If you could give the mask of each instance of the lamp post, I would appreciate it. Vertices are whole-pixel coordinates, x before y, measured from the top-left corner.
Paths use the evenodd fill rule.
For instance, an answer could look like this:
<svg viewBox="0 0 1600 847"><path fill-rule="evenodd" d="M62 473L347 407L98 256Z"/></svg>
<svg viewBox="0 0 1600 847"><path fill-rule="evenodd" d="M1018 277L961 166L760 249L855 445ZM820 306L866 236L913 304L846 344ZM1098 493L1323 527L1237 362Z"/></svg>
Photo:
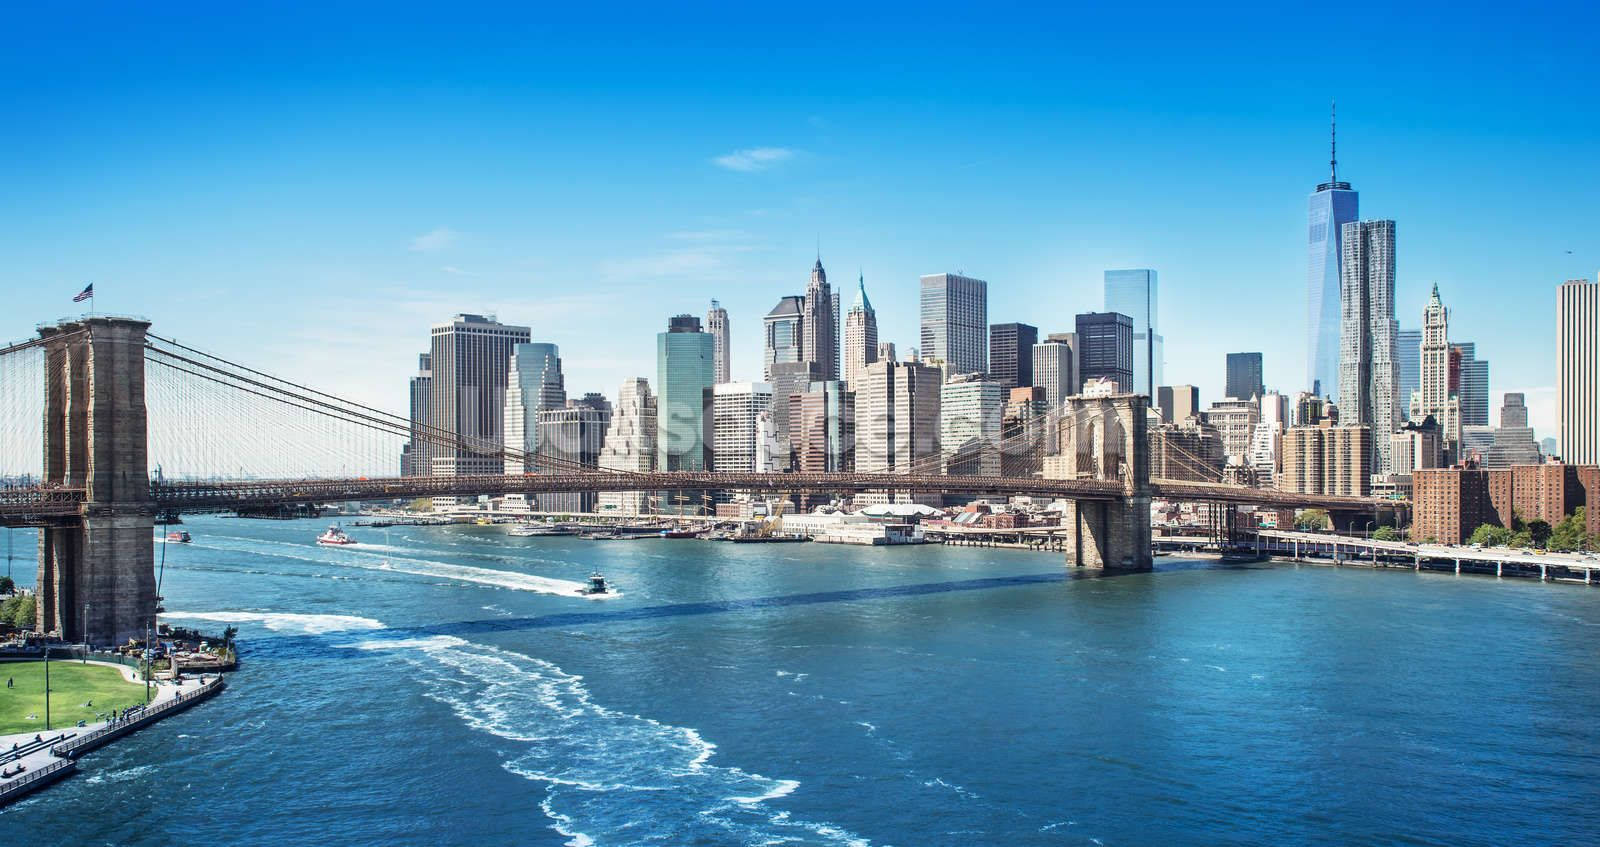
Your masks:
<svg viewBox="0 0 1600 847"><path fill-rule="evenodd" d="M49 664L49 653L50 647L48 643L44 646L44 673L45 695L45 713L46 731L51 730L50 697Z"/></svg>

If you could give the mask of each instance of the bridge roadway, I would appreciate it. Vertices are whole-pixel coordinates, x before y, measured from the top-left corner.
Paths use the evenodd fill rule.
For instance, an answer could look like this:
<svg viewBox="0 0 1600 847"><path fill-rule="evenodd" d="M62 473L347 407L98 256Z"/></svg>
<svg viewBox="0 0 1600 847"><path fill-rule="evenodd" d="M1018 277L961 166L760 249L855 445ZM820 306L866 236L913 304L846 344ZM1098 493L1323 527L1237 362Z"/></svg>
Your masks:
<svg viewBox="0 0 1600 847"><path fill-rule="evenodd" d="M152 505L161 510L181 513L216 512L284 505L439 496L469 497L485 494L671 490L675 491L738 490L772 493L821 493L887 490L1003 496L1032 495L1076 500L1111 501L1124 495L1123 484L1115 480L1053 479L877 473L734 473L688 472L626 473L596 471L540 474L328 479L211 481L164 481L151 484ZM1219 484L1153 479L1150 484L1151 497L1178 501L1247 504L1285 508L1318 508L1350 512L1368 511L1390 502L1371 498L1331 497ZM84 489L57 487L15 487L0 489L0 526L59 525L74 523L81 515L87 498Z"/></svg>

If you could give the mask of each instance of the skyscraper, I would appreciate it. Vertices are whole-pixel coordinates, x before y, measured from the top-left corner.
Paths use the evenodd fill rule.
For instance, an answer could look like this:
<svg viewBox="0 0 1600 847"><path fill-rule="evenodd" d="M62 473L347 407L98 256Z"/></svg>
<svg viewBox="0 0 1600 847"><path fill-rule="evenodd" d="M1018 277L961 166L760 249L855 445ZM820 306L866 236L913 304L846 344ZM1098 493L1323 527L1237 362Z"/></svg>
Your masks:
<svg viewBox="0 0 1600 847"><path fill-rule="evenodd" d="M1476 358L1474 342L1460 342L1451 344L1451 390L1459 399L1459 418L1463 426L1485 426L1489 424L1489 361Z"/></svg>
<svg viewBox="0 0 1600 847"><path fill-rule="evenodd" d="M837 381L813 381L805 391L790 395L789 423L794 452L794 470L798 472L845 472L854 468L855 416L854 394Z"/></svg>
<svg viewBox="0 0 1600 847"><path fill-rule="evenodd" d="M981 374L962 374L951 377L942 387L940 403L940 443L942 447L942 469L945 474L995 476L1001 473L1001 456L999 447L1004 409L1010 390L1000 381Z"/></svg>
<svg viewBox="0 0 1600 847"><path fill-rule="evenodd" d="M1077 386L1073 377L1075 372L1074 349L1073 344L1053 333L1044 343L1035 344L1032 350L1033 385L1043 390L1042 402L1047 410L1056 410L1064 398L1077 392Z"/></svg>
<svg viewBox="0 0 1600 847"><path fill-rule="evenodd" d="M707 427L707 409L711 402L710 389L714 383L714 343L710 335L702 331L699 319L689 315L680 315L670 319L668 331L658 334L657 469L663 471L706 470L709 450Z"/></svg>
<svg viewBox="0 0 1600 847"><path fill-rule="evenodd" d="M1104 311L1128 315L1132 320L1134 356L1132 392L1154 399L1156 389L1163 381L1164 340L1159 331L1157 300L1158 288L1156 271L1148 269L1125 269L1104 271Z"/></svg>
<svg viewBox="0 0 1600 847"><path fill-rule="evenodd" d="M539 448L538 460L543 467L553 470L572 470L575 466L593 468L597 467L613 412L612 406L602 393L587 393L582 398L569 401L562 407L541 410L538 414ZM541 512L592 512L596 510L598 495L594 492L561 492L539 494L538 499Z"/></svg>
<svg viewBox="0 0 1600 847"><path fill-rule="evenodd" d="M1484 467L1502 468L1539 463L1541 458L1539 446L1535 440L1534 431L1529 425L1524 393L1508 392L1504 395L1498 428L1495 432L1491 448L1484 457ZM1600 509L1600 502L1596 502L1595 507Z"/></svg>
<svg viewBox="0 0 1600 847"><path fill-rule="evenodd" d="M729 322L727 310L720 306L718 300L712 300L706 318L706 330L714 339L714 379L717 384L730 382L730 341Z"/></svg>
<svg viewBox="0 0 1600 847"><path fill-rule="evenodd" d="M1400 406L1396 394L1398 387L1398 367L1394 353L1399 328L1394 316L1395 256L1395 223L1391 220L1350 222L1344 226L1341 238L1342 267L1340 384L1338 404L1342 426L1369 426L1373 432L1373 474L1390 474L1390 435L1400 424Z"/></svg>
<svg viewBox="0 0 1600 847"><path fill-rule="evenodd" d="M1076 316L1077 368L1080 385L1096 377L1113 382L1120 393L1131 393L1133 389L1133 325L1130 317L1119 312L1080 314Z"/></svg>
<svg viewBox="0 0 1600 847"><path fill-rule="evenodd" d="M958 274L943 273L921 276L921 326L920 333L921 355L924 360L935 359L944 362L949 373L982 373L988 370L987 282Z"/></svg>
<svg viewBox="0 0 1600 847"><path fill-rule="evenodd" d="M1262 354L1257 352L1226 353L1225 396L1236 399L1260 398L1265 395Z"/></svg>
<svg viewBox="0 0 1600 847"><path fill-rule="evenodd" d="M649 472L655 470L657 422L656 401L645 378L631 378L622 383L597 464L603 469L634 473ZM600 492L597 507L599 511L635 515L643 513L648 507L648 492Z"/></svg>
<svg viewBox="0 0 1600 847"><path fill-rule="evenodd" d="M803 303L801 358L816 365L823 380L837 380L839 375L838 302L829 285L819 257L814 264Z"/></svg>
<svg viewBox="0 0 1600 847"><path fill-rule="evenodd" d="M421 353L419 357L418 374L409 380L409 410L410 430L409 439L402 452L402 476L428 476L428 468L419 461L423 443L432 440L431 397L432 369L430 353Z"/></svg>
<svg viewBox="0 0 1600 847"><path fill-rule="evenodd" d="M925 467L930 459L936 462L939 455L939 429L942 375L938 368L916 361L900 363L882 359L867 366L862 386L856 391L856 467L863 472L910 472L915 467Z"/></svg>
<svg viewBox="0 0 1600 847"><path fill-rule="evenodd" d="M500 451L504 441L504 415L511 356L516 344L529 342L530 328L500 324L495 318L461 313L432 327L430 416L434 426L466 442L451 446L427 445L418 457L429 475L449 476L504 472ZM435 498L435 506L454 505L454 498Z"/></svg>
<svg viewBox="0 0 1600 847"><path fill-rule="evenodd" d="M1422 315L1422 339L1420 348L1419 387L1407 417L1415 421L1421 422L1432 416L1438 426L1447 456L1453 457L1461 439L1461 422L1459 414L1459 401L1453 391L1450 377L1452 352L1448 336L1448 310L1442 303L1436 283Z"/></svg>
<svg viewBox="0 0 1600 847"><path fill-rule="evenodd" d="M1038 341L1038 331L1036 327L1022 323L991 324L990 331L990 376L1004 385L1007 390L1021 386L1033 386L1032 348Z"/></svg>
<svg viewBox="0 0 1600 847"><path fill-rule="evenodd" d="M752 472L757 468L759 443L757 422L760 415L770 412L773 400L772 388L768 383L745 382L717 384L713 389L713 435L711 447L712 461L711 470L718 472Z"/></svg>
<svg viewBox="0 0 1600 847"><path fill-rule="evenodd" d="M778 364L800 362L802 358L805 297L792 295L781 298L779 302L764 318L764 355L763 374L765 379L770 382L773 374L773 367Z"/></svg>
<svg viewBox="0 0 1600 847"><path fill-rule="evenodd" d="M1198 387L1192 385L1158 386L1157 406L1165 423L1180 424L1191 417L1198 418L1201 413Z"/></svg>
<svg viewBox="0 0 1600 847"><path fill-rule="evenodd" d="M541 413L566 407L566 394L558 347L549 343L521 343L514 346L510 364L504 416L506 457L504 473L519 474L544 470L536 457L525 463L524 457L535 457L540 453ZM503 507L509 510L526 510L532 506L526 494L513 493L503 497Z"/></svg>
<svg viewBox="0 0 1600 847"><path fill-rule="evenodd" d="M1341 282L1344 225L1359 219L1358 193L1337 178L1336 134L1332 134L1330 150L1330 180L1317 186L1308 201L1309 251L1307 297L1307 389L1318 395L1329 396L1340 387L1340 366L1342 353Z"/></svg>
<svg viewBox="0 0 1600 847"><path fill-rule="evenodd" d="M1401 329L1397 331L1396 358L1398 372L1397 397L1403 408L1408 410L1414 393L1421 390L1421 359L1422 329Z"/></svg>
<svg viewBox="0 0 1600 847"><path fill-rule="evenodd" d="M1591 283L1587 280L1572 280L1560 285L1557 294L1557 376L1559 439L1565 463L1577 465L1600 465L1600 282Z"/></svg>
<svg viewBox="0 0 1600 847"><path fill-rule="evenodd" d="M875 312L864 290L864 275L858 278L858 291L853 304L846 316L844 325L843 376L847 387L852 389L864 374L865 366L877 360L878 352L878 330Z"/></svg>

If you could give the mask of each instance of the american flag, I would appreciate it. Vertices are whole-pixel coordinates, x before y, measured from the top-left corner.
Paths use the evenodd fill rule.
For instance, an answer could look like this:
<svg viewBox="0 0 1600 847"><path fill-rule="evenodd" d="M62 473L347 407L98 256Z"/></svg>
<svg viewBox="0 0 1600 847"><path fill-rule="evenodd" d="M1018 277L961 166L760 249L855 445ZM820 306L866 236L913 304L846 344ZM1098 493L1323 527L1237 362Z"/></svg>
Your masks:
<svg viewBox="0 0 1600 847"><path fill-rule="evenodd" d="M93 284L90 283L77 295L73 298L73 302L81 302L93 297Z"/></svg>

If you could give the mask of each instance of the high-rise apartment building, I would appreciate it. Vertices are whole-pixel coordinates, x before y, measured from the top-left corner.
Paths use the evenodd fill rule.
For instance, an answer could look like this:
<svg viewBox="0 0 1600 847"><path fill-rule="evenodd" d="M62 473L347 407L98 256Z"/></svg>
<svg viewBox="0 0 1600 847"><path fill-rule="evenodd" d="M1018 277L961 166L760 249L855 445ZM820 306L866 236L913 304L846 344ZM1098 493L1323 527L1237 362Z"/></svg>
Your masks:
<svg viewBox="0 0 1600 847"><path fill-rule="evenodd" d="M760 447L758 433L758 419L762 414L770 413L773 401L772 386L766 383L748 382L733 382L716 385L713 389L711 461L711 470L717 472L754 472L757 466Z"/></svg>
<svg viewBox="0 0 1600 847"><path fill-rule="evenodd" d="M1078 390L1075 333L1059 333L1049 335L1045 341L1034 346L1032 352L1033 385L1043 390L1043 401L1049 411L1057 409L1064 398L1076 394Z"/></svg>
<svg viewBox="0 0 1600 847"><path fill-rule="evenodd" d="M602 469L634 473L644 473L655 470L657 423L656 401L646 378L631 378L622 383L597 464ZM631 491L627 492L601 492L597 506L599 511L633 515L645 513L649 507L649 492Z"/></svg>
<svg viewBox="0 0 1600 847"><path fill-rule="evenodd" d="M1157 408L1164 423L1178 424L1192 417L1198 419L1201 414L1198 387L1192 385L1158 386Z"/></svg>
<svg viewBox="0 0 1600 847"><path fill-rule="evenodd" d="M1214 482L1221 477L1226 460L1221 437L1214 427L1202 422L1198 416L1191 416L1172 423L1151 427L1149 431L1150 445L1150 473L1153 478L1185 481Z"/></svg>
<svg viewBox="0 0 1600 847"><path fill-rule="evenodd" d="M1371 428L1366 426L1335 426L1329 419L1315 426L1295 426L1284 432L1282 448L1282 472L1276 480L1276 487L1281 490L1304 494L1366 497L1370 494L1373 436Z"/></svg>
<svg viewBox="0 0 1600 847"><path fill-rule="evenodd" d="M984 373L988 371L988 342L987 281L958 274L944 273L922 276L920 301L921 321L920 338L922 359L942 361L949 373Z"/></svg>
<svg viewBox="0 0 1600 847"><path fill-rule="evenodd" d="M1600 282L1592 283L1586 280L1571 280L1558 287L1556 337L1559 440L1564 460L1572 464L1593 465L1600 464Z"/></svg>
<svg viewBox="0 0 1600 847"><path fill-rule="evenodd" d="M843 379L848 387L853 387L864 374L865 366L878 359L878 330L875 312L865 291L864 276L858 276L858 289L854 302L845 317L843 336Z"/></svg>
<svg viewBox="0 0 1600 847"><path fill-rule="evenodd" d="M940 455L939 429L942 380L941 370L919 361L898 362L881 360L867 366L865 376L855 398L856 468L862 472L890 472L907 473L917 468L936 470Z"/></svg>
<svg viewBox="0 0 1600 847"><path fill-rule="evenodd" d="M940 402L940 438L943 472L947 474L997 476L1001 469L1001 455L999 449L1004 409L1009 397L1009 387L999 380L987 378L982 374L954 375L943 385Z"/></svg>
<svg viewBox="0 0 1600 847"><path fill-rule="evenodd" d="M1265 393L1262 354L1257 352L1226 353L1225 390L1225 397L1243 400L1262 397Z"/></svg>
<svg viewBox="0 0 1600 847"><path fill-rule="evenodd" d="M431 353L419 354L418 374L409 380L409 417L410 425L408 441L402 452L402 476L428 476L429 469L418 459L423 455L423 443L433 441L431 410L432 372Z"/></svg>
<svg viewBox="0 0 1600 847"><path fill-rule="evenodd" d="M775 365L802 361L805 298L801 296L784 296L764 318L764 346L763 377L770 383Z"/></svg>
<svg viewBox="0 0 1600 847"><path fill-rule="evenodd" d="M1395 274L1395 224L1393 220L1358 221L1346 224L1341 239L1342 274L1340 382L1338 404L1343 425L1366 425L1384 437L1376 438L1371 473L1381 475L1391 473L1388 435L1400 424L1401 410L1398 396L1398 363L1394 355L1398 332L1394 306Z"/></svg>
<svg viewBox="0 0 1600 847"><path fill-rule="evenodd" d="M1349 183L1338 180L1336 155L1330 154L1330 180L1317 186L1308 201L1308 243L1309 251L1307 293L1307 390L1318 396L1330 396L1339 389L1342 348L1341 287L1343 235L1345 225L1359 219L1358 194Z"/></svg>
<svg viewBox="0 0 1600 847"><path fill-rule="evenodd" d="M1134 356L1132 392L1154 399L1156 389L1163 381L1164 340L1159 331L1158 308L1158 279L1156 271L1148 269L1123 269L1104 271L1104 312L1128 315L1132 323Z"/></svg>
<svg viewBox="0 0 1600 847"><path fill-rule="evenodd" d="M1120 393L1131 393L1133 389L1133 325L1130 317L1119 312L1080 314L1076 316L1077 356L1077 368L1080 385L1096 378L1106 380L1114 384Z"/></svg>
<svg viewBox="0 0 1600 847"><path fill-rule="evenodd" d="M699 319L690 315L680 315L670 319L668 331L657 334L657 469L663 471L706 470L708 463L708 408L711 402L710 390L714 383L714 342L710 335L703 332Z"/></svg>
<svg viewBox="0 0 1600 847"><path fill-rule="evenodd" d="M530 328L502 324L490 316L461 314L432 327L430 416L433 426L461 440L453 446L426 444L418 457L430 475L449 476L503 472L504 415L511 357L516 344L529 342ZM434 498L435 507L455 505L455 498Z"/></svg>
<svg viewBox="0 0 1600 847"><path fill-rule="evenodd" d="M989 331L990 366L989 377L1003 384L1008 389L1033 385L1033 348L1038 342L1038 328L1022 323L991 324Z"/></svg>
<svg viewBox="0 0 1600 847"><path fill-rule="evenodd" d="M827 280L825 271L818 257L812 270L803 302L801 360L813 363L822 380L835 380L839 378L838 301Z"/></svg>
<svg viewBox="0 0 1600 847"><path fill-rule="evenodd" d="M730 333L728 313L717 300L712 300L706 317L705 330L712 336L714 344L714 379L717 384L725 383L731 381L730 344Z"/></svg>
<svg viewBox="0 0 1600 847"><path fill-rule="evenodd" d="M613 413L612 405L601 393L587 393L581 398L568 401L564 407L538 411L538 461L541 467L553 471L570 471L578 467L597 468ZM598 494L594 492L561 492L538 494L540 511L567 513L593 512L597 509Z"/></svg>

